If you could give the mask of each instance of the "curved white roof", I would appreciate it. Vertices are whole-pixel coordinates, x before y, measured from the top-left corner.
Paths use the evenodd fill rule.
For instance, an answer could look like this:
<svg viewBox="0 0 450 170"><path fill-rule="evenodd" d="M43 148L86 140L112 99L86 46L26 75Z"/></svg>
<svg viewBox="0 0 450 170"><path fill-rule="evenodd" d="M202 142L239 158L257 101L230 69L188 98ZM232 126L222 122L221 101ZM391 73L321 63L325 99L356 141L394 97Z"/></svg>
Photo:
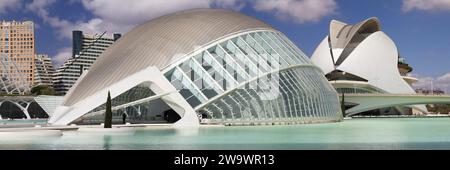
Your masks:
<svg viewBox="0 0 450 170"><path fill-rule="evenodd" d="M332 48L345 48L356 34L358 33L365 32L370 32L372 33L377 31L381 31L381 25L377 17L372 17L354 25L350 25L336 20L332 20L330 24L330 37Z"/></svg>
<svg viewBox="0 0 450 170"><path fill-rule="evenodd" d="M400 74L398 67L398 50L395 44L381 29L380 23L377 18L373 17L354 25L350 25L336 20L331 21L330 26L330 33L321 43L316 49L311 59L313 63L320 67L326 74L336 70L338 70L358 76L368 80L368 84L374 87L382 90L387 93L398 94L415 94L414 90L404 79ZM425 106L414 106L420 109L426 111ZM353 85L348 86L353 88Z"/></svg>
<svg viewBox="0 0 450 170"><path fill-rule="evenodd" d="M64 106L70 105L74 104L93 93L129 76L130 75L150 66L155 66L161 70L182 57L186 57L188 53L195 51L198 47L203 46L231 34L245 31L262 29L269 30L274 30L272 27L257 19L236 12L217 9L200 9L180 12L160 17L150 21L134 29L126 34L108 49L100 56L80 82L77 83L65 98Z"/></svg>
<svg viewBox="0 0 450 170"><path fill-rule="evenodd" d="M389 93L404 94L414 93L414 90L404 81L399 72L397 67L398 61L398 50L395 44L385 33L380 30L380 24L378 19L374 17L354 25L349 25L345 23L333 20L330 24L330 33L329 37L325 38L318 47L311 58L314 64L318 65L326 74L335 70L339 70L359 76L369 81L370 84ZM333 52L338 48L343 48L340 56L333 56L330 50L330 45ZM363 36L358 36L361 34L367 34Z"/></svg>

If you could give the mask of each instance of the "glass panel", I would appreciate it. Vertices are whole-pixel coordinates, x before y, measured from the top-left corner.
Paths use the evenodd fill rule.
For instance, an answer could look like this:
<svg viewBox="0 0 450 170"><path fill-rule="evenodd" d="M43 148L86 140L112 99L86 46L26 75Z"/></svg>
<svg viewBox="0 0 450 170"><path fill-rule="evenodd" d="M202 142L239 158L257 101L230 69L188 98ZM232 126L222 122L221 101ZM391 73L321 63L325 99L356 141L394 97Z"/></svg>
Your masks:
<svg viewBox="0 0 450 170"><path fill-rule="evenodd" d="M287 60L285 61L289 61L289 64L302 64L303 62L298 59L298 57L293 54L290 50L286 48L284 44L283 44L275 37L269 32L260 32L260 36L268 42L271 43L273 48Z"/></svg>
<svg viewBox="0 0 450 170"><path fill-rule="evenodd" d="M183 73L183 70L178 67L176 67L176 68L166 74L166 77L179 92L188 102L192 107L194 107L206 101L207 97L203 95L200 91L193 83L189 77ZM186 71L190 74L196 74L191 71Z"/></svg>
<svg viewBox="0 0 450 170"><path fill-rule="evenodd" d="M301 72L303 83L305 84L304 87L306 87L307 93L310 103L309 108L311 112L310 114L314 117L317 117L318 112L317 105L318 101L317 100L315 88L310 79L308 75L308 72L304 70L298 71Z"/></svg>
<svg viewBox="0 0 450 170"><path fill-rule="evenodd" d="M275 34L279 37L279 41L280 39L282 43L283 41L285 45L292 51L297 54L296 56L305 63L313 64L310 62L312 61L306 60L307 56L306 54L305 54L295 45L284 35L279 33Z"/></svg>
<svg viewBox="0 0 450 170"><path fill-rule="evenodd" d="M212 57L207 51L204 52L194 57L201 65L214 80L220 85L223 90L233 89L237 84L237 83L230 74L225 71L219 62Z"/></svg>
<svg viewBox="0 0 450 170"><path fill-rule="evenodd" d="M295 91L296 95L294 95L297 103L297 107L298 113L297 111L297 116L305 116L304 113L304 104L302 99L304 94L302 93L304 93L303 89L298 83L294 76L292 75L291 71L286 71L286 74L285 74L289 79L289 81L293 87L294 91Z"/></svg>
<svg viewBox="0 0 450 170"><path fill-rule="evenodd" d="M244 69L247 74L251 77L259 77L261 73L262 74L260 70L257 67L245 54L236 47L232 41L228 41L221 44L221 45L228 53L239 65L240 67Z"/></svg>
<svg viewBox="0 0 450 170"><path fill-rule="evenodd" d="M275 61L279 61L276 63L278 64L277 67L281 67L284 68L290 65L283 57L283 56L276 51L274 49L271 45L267 42L257 33L253 33L249 35L252 35L253 37L257 42L259 44L263 47L265 51L269 53L272 58L274 58Z"/></svg>
<svg viewBox="0 0 450 170"><path fill-rule="evenodd" d="M208 98L211 98L223 92L220 88L219 86L212 78L201 66L197 61L193 59L189 59L189 60L185 62L179 66L190 79L198 89L200 89L203 94Z"/></svg>
<svg viewBox="0 0 450 170"><path fill-rule="evenodd" d="M249 46L252 47L253 50L257 52L257 53L263 60L269 66L273 69L279 69L280 67L279 61L274 59L270 54L269 52L265 51L265 49L253 38L249 35L246 35L242 37Z"/></svg>
<svg viewBox="0 0 450 170"><path fill-rule="evenodd" d="M326 98L326 96L327 90L321 90L323 89L327 89L321 81L320 80L322 79L314 78L314 75L318 74L317 73L315 70L312 70L310 75L313 80L315 80L315 84L317 84L317 89L319 96L320 101L319 106L321 110L322 113L321 113L323 117L327 117L327 108L326 110L327 105L325 104Z"/></svg>
<svg viewBox="0 0 450 170"><path fill-rule="evenodd" d="M222 66L232 77L233 75L234 80L240 83L245 81L249 78L247 74L245 72L223 49L220 45L219 45L212 48L208 49L208 51Z"/></svg>
<svg viewBox="0 0 450 170"><path fill-rule="evenodd" d="M304 110L304 113L309 117L311 117L313 114L313 110L311 110L311 104L312 102L310 98L310 93L311 93L308 87L309 85L310 84L306 84L305 81L304 74L293 71L292 73L293 73L297 76L293 76L296 78L297 82L298 85L302 87L301 92L302 90L303 97L304 95L303 102L304 106L302 110Z"/></svg>
<svg viewBox="0 0 450 170"><path fill-rule="evenodd" d="M242 52L259 68L262 72L266 72L272 69L267 63L267 59L266 59L261 56L255 51L240 37L237 38L233 40L235 41L233 41Z"/></svg>

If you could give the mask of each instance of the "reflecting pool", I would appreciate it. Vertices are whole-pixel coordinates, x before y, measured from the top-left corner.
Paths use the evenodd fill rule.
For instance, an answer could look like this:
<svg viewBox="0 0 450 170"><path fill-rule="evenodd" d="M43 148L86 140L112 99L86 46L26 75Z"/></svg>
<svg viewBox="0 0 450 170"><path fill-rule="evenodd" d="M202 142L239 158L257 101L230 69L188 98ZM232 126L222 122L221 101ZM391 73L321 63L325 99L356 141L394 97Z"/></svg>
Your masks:
<svg viewBox="0 0 450 170"><path fill-rule="evenodd" d="M206 127L195 129L147 128L138 129L134 134L110 135L104 135L71 131L66 131L62 137L56 137L40 139L0 139L0 149L72 149L76 150L83 149L106 150L151 149L191 149L195 150L200 149L214 150L219 149L233 149L244 150L251 149L264 150L279 149L283 150L302 149L398 149L450 149L450 118L373 118L369 119L353 119L338 123L282 126L258 126L236 127Z"/></svg>

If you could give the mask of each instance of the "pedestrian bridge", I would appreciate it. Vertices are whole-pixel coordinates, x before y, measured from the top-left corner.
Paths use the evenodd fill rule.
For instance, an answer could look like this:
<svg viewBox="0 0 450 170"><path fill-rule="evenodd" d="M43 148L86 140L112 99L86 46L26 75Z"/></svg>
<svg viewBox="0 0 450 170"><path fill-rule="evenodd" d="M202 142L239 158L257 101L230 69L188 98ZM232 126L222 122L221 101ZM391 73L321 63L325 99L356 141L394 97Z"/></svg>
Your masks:
<svg viewBox="0 0 450 170"><path fill-rule="evenodd" d="M450 104L450 95L433 95L411 94L385 94L372 93L368 94L345 94L344 99L345 103L350 103L357 104L356 106L351 108L347 110L345 115L348 117L367 111L384 108L390 107L401 106L420 105L425 104ZM339 95L342 101L342 94Z"/></svg>

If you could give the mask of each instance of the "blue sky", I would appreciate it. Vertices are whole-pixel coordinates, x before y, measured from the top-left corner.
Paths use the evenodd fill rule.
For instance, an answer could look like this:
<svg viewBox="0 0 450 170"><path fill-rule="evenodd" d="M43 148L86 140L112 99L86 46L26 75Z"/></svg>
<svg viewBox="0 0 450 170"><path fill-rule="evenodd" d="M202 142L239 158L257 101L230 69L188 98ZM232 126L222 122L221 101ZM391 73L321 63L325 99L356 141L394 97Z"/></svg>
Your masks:
<svg viewBox="0 0 450 170"><path fill-rule="evenodd" d="M300 47L307 55L311 55L321 40L327 35L330 20L334 19L353 24L373 16L378 17L382 25L382 30L396 42L400 52L415 69L413 74L421 79L416 87L428 87L429 81L435 81L436 86L450 92L450 35L448 31L450 27L450 0L253 0L126 0L33 0L0 0L0 20L32 20L37 24L36 35L37 53L49 54L57 64L61 64L70 56L71 40L71 30L80 29L87 32L100 33L104 31L124 33L139 24L156 17L176 11L197 8L225 8L238 11L265 21L284 33Z"/></svg>

